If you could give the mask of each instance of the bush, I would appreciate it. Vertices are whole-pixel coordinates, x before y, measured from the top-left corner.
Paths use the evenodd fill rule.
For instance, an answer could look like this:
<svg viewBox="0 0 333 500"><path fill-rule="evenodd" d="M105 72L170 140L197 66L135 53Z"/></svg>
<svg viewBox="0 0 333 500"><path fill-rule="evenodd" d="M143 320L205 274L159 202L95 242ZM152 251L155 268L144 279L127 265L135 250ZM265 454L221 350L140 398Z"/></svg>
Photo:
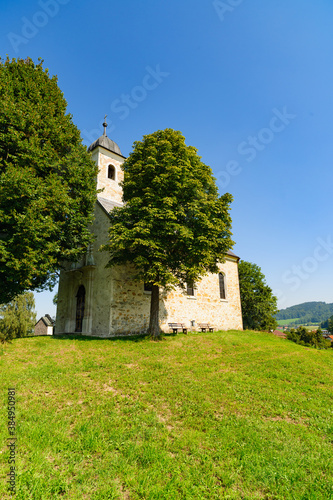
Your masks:
<svg viewBox="0 0 333 500"><path fill-rule="evenodd" d="M33 292L27 292L18 296L10 302L6 304L0 305L0 343L8 342L14 338L24 337L32 333L36 322L36 317L34 297Z"/></svg>
<svg viewBox="0 0 333 500"><path fill-rule="evenodd" d="M315 347L321 349L326 349L331 347L331 342L323 337L322 333L320 328L314 332L307 330L305 327L301 326L296 329L298 330L292 329L287 333L287 339L300 345L308 347Z"/></svg>

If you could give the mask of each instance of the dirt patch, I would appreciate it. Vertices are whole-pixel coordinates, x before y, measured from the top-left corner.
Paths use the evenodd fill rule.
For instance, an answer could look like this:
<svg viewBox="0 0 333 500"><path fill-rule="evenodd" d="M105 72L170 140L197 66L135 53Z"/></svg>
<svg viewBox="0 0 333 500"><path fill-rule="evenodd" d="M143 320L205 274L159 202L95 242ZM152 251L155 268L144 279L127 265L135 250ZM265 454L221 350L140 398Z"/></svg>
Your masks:
<svg viewBox="0 0 333 500"><path fill-rule="evenodd" d="M287 422L288 424L299 425L306 425L305 421L301 419L297 419L297 420L287 416L281 417L283 416L277 416L273 417L266 417L265 419L266 421L279 422Z"/></svg>

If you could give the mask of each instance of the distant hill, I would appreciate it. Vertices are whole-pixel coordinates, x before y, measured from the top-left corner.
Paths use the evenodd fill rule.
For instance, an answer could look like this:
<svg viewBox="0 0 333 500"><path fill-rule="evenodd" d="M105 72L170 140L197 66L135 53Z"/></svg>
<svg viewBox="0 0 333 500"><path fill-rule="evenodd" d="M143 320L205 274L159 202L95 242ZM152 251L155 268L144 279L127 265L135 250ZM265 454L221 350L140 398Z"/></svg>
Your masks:
<svg viewBox="0 0 333 500"><path fill-rule="evenodd" d="M327 320L327 319L333 315L333 303L328 304L324 302L307 302L286 308L279 311L276 316L277 321L286 320L293 320L292 322L297 324L310 323L315 323L317 324Z"/></svg>

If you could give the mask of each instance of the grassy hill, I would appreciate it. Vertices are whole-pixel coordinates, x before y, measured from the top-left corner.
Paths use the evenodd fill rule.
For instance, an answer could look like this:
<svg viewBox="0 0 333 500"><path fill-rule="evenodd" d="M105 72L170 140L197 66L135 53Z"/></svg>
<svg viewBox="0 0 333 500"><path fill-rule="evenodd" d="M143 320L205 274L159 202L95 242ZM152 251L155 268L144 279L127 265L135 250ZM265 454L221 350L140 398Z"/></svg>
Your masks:
<svg viewBox="0 0 333 500"><path fill-rule="evenodd" d="M36 338L19 339L0 349L0 378L2 387L1 476L8 474L6 438L7 387L16 387L17 453L17 500L69 499L74 500L131 499L209 499L333 500L333 469L332 452L333 430L333 399L332 386L333 352L308 349L266 333L240 332L224 332L169 336L157 343L144 339L120 340ZM3 479L0 483L0 498L9 499Z"/></svg>

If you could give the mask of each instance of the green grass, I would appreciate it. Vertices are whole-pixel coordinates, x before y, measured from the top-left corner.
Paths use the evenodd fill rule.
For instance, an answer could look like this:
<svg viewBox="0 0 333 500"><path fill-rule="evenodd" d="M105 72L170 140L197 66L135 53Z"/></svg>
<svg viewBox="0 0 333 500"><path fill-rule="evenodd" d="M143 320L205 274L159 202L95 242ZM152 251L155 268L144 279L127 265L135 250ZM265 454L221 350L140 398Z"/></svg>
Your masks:
<svg viewBox="0 0 333 500"><path fill-rule="evenodd" d="M316 330L321 327L319 326L321 325L316 324L318 325L311 324L313 325L307 325L303 326L307 329L306 330L314 331L312 330Z"/></svg>
<svg viewBox="0 0 333 500"><path fill-rule="evenodd" d="M295 321L298 321L299 318L295 318L293 319L283 320L279 320L278 322L278 326L286 326L293 325L292 327L296 329L297 328L300 326L304 326L307 330L314 330L319 328L321 326L318 324L311 324L301 325L295 324Z"/></svg>
<svg viewBox="0 0 333 500"><path fill-rule="evenodd" d="M293 319L277 320L278 325L281 326L287 326L293 324L300 319L298 318L291 318Z"/></svg>
<svg viewBox="0 0 333 500"><path fill-rule="evenodd" d="M231 331L225 332L167 336L162 342L153 342L146 339L120 340L34 338L18 339L0 350L0 375L2 394L0 499L8 499L4 478L8 471L6 441L8 435L6 425L7 387L15 387L17 392L17 500L68 499L74 500L131 499L216 499L333 500L333 466L332 453L333 431L333 395L332 386L333 352L308 349L269 334Z"/></svg>

